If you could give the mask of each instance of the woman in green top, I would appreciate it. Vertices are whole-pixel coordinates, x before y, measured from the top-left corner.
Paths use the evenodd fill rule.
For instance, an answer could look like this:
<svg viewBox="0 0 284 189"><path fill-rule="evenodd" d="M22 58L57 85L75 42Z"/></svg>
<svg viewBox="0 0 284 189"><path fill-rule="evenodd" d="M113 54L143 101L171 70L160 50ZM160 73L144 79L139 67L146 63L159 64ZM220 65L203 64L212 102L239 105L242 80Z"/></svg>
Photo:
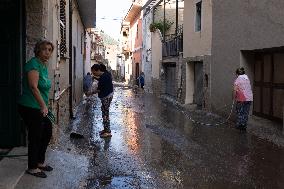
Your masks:
<svg viewBox="0 0 284 189"><path fill-rule="evenodd" d="M26 173L39 177L44 178L48 176L42 171L52 171L53 168L45 164L45 153L50 140L52 135L52 125L51 121L47 118L48 110L48 97L49 91L51 87L51 83L48 77L48 69L47 67L48 61L54 49L54 45L50 42L46 40L42 40L36 44L34 49L35 57L31 58L24 66L23 89L22 95L19 100L19 112L28 130L28 169Z"/></svg>

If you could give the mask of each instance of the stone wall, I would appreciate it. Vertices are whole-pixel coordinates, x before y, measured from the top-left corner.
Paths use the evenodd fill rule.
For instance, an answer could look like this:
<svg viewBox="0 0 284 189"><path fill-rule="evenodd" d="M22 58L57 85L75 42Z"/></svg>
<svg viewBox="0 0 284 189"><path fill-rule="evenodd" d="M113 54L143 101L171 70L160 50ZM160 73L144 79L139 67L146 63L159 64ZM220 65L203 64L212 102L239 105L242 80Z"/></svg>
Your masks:
<svg viewBox="0 0 284 189"><path fill-rule="evenodd" d="M48 8L47 5L46 1L38 0L27 0L25 1L26 9L26 58L27 60L34 56L33 52L34 46L38 40L44 38L45 36L47 26L47 22L44 18L44 17L47 13Z"/></svg>

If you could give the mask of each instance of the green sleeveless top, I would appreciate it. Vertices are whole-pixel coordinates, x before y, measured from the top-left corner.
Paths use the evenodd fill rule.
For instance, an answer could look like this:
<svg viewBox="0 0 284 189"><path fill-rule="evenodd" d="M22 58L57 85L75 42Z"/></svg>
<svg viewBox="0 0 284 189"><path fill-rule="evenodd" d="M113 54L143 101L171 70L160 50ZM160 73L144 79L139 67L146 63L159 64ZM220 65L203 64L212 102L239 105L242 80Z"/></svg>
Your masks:
<svg viewBox="0 0 284 189"><path fill-rule="evenodd" d="M20 104L27 107L38 109L40 109L40 106L33 95L28 83L28 72L32 70L35 70L39 72L38 88L43 99L46 105L48 106L48 99L49 91L51 87L51 82L48 78L48 70L46 65L42 64L38 58L34 57L26 63L24 67L23 86L23 91L22 95L19 100L19 104Z"/></svg>

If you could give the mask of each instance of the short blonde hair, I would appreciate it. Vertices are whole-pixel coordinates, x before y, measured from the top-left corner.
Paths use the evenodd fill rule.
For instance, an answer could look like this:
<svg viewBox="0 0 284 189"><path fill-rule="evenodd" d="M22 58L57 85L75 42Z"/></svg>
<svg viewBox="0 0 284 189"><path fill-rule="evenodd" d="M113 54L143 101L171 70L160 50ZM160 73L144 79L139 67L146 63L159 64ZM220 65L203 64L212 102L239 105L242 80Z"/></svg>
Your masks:
<svg viewBox="0 0 284 189"><path fill-rule="evenodd" d="M39 41L35 44L34 51L35 56L38 56L41 50L41 47L44 45L50 45L52 48L52 53L54 49L54 46L52 42L44 39Z"/></svg>

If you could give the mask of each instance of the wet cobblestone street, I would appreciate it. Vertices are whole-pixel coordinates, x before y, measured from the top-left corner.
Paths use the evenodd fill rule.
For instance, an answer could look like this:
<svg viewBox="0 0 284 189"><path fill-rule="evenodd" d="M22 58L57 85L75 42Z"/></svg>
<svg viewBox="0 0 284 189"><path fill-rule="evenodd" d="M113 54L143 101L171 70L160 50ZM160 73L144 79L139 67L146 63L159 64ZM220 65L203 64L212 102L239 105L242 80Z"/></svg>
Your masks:
<svg viewBox="0 0 284 189"><path fill-rule="evenodd" d="M155 97L151 94L141 92L135 93L126 87L116 87L110 111L111 127L113 137L108 139L100 139L99 132L102 128L102 123L99 98L95 97L85 100L82 105L78 108L77 117L73 122L72 129L84 135L85 139L73 139L68 143L69 137L60 137L60 142L56 148L74 153L84 154L89 157L88 175L81 187L90 189L101 188L147 188L151 189L158 188L214 188L218 189L237 188L282 188L284 184L284 149L250 134L240 133L231 126L226 124L219 127L203 126L190 122L181 111L174 106ZM211 121L205 115L203 121Z"/></svg>

